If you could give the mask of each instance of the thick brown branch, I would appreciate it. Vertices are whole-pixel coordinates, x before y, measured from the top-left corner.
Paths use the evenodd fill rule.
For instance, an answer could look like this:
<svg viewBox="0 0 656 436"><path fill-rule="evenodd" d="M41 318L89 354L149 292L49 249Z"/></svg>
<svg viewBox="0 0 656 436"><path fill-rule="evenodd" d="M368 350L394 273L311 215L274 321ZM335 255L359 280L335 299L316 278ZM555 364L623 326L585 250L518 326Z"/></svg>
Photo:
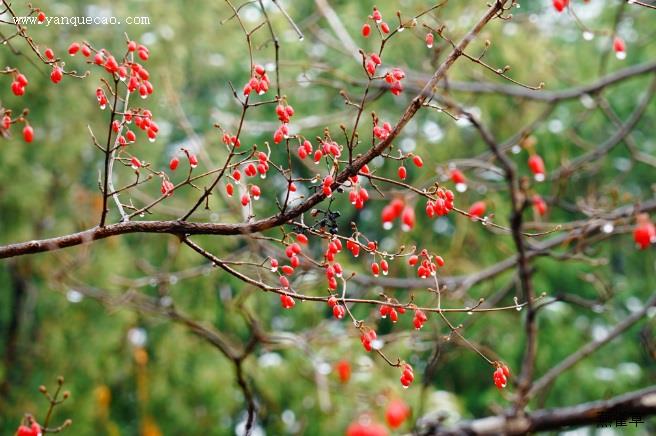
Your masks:
<svg viewBox="0 0 656 436"><path fill-rule="evenodd" d="M432 421L425 421L419 435L489 435L493 434L513 435L599 424L612 420L611 424L615 424L615 420L619 419L642 418L656 414L656 385L642 390L632 392L605 400L592 402L561 408L540 410L518 417L495 416L464 422L454 427L442 428L438 422Z"/></svg>

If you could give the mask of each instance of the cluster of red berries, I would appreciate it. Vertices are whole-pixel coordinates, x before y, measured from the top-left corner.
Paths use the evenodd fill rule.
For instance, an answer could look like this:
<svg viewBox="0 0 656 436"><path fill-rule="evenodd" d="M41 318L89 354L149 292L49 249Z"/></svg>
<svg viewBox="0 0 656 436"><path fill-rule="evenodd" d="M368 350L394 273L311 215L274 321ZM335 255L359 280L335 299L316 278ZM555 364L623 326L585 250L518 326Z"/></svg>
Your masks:
<svg viewBox="0 0 656 436"><path fill-rule="evenodd" d="M284 309L290 309L295 306L295 300L290 296L285 294L281 294L280 297L281 304Z"/></svg>
<svg viewBox="0 0 656 436"><path fill-rule="evenodd" d="M427 320L427 315L421 310L416 308L413 319L413 324L416 330L420 330L423 326L423 325Z"/></svg>
<svg viewBox="0 0 656 436"><path fill-rule="evenodd" d="M397 96L400 95L403 90L403 86L401 82L405 77L405 74L403 70L399 68L394 68L385 74L385 80L390 86L390 91L392 94Z"/></svg>
<svg viewBox="0 0 656 436"><path fill-rule="evenodd" d="M360 251L360 244L350 239L346 241L346 246L347 248L351 253L354 258L358 258ZM375 249L375 243L372 244L374 244L374 248L372 249Z"/></svg>
<svg viewBox="0 0 656 436"><path fill-rule="evenodd" d="M187 157L191 169L195 169L198 165L198 160L195 154L191 153L186 149L183 149L183 151ZM169 169L170 167L171 171L175 171L177 168L179 164L179 159L176 155L170 160L169 165Z"/></svg>
<svg viewBox="0 0 656 436"><path fill-rule="evenodd" d="M369 352L372 350L372 342L376 340L377 336L375 330L369 328L365 328L361 333L361 342L366 351Z"/></svg>
<svg viewBox="0 0 656 436"><path fill-rule="evenodd" d="M41 428L39 424L35 422L34 422L30 425L32 426L23 425L19 426L19 427L16 433L16 436L41 436L42 432Z"/></svg>
<svg viewBox="0 0 656 436"><path fill-rule="evenodd" d="M337 319L341 319L345 316L346 312L346 311L345 307L338 302L337 298L333 295L327 300L327 303L332 310L333 314L333 316Z"/></svg>
<svg viewBox="0 0 656 436"><path fill-rule="evenodd" d="M501 389L507 386L507 380L510 375L509 368L504 364L497 363L497 367L493 374L493 381L497 388Z"/></svg>
<svg viewBox="0 0 656 436"><path fill-rule="evenodd" d="M388 263L385 259L381 259L380 263L373 261L370 267L372 274L374 277L378 277L382 271L383 275L387 275L389 271L389 267Z"/></svg>
<svg viewBox="0 0 656 436"><path fill-rule="evenodd" d="M154 89L149 79L149 71L139 63L132 60L127 60L120 64L113 55L106 49L102 49L97 51L93 58L93 63L103 68L109 73L123 81L128 80L127 87L129 92L138 91L141 98L146 98L153 93ZM149 51L147 47L134 41L127 41L127 48L128 53L136 52L138 57L143 61L149 60ZM84 57L90 57L92 52L91 48L87 44L74 42L68 47L68 52L72 57L80 51ZM57 73L53 70L51 74L51 79L55 82L53 75L61 79ZM54 68L58 68L55 64Z"/></svg>
<svg viewBox="0 0 656 436"><path fill-rule="evenodd" d="M381 305L379 311L381 318L385 319L389 316L390 320L395 324L398 320L398 314L405 314L405 308L401 307L396 307L388 305Z"/></svg>
<svg viewBox="0 0 656 436"><path fill-rule="evenodd" d="M349 194L349 200L351 204L355 206L356 209L362 209L365 203L369 198L368 191L364 188L356 184L355 183Z"/></svg>
<svg viewBox="0 0 656 436"><path fill-rule="evenodd" d="M343 245L341 241L337 238L328 243L324 256L327 262L325 266L325 274L328 281L328 288L332 291L337 290L337 278L342 277L343 269L340 263L335 261L335 257L337 253L341 252Z"/></svg>
<svg viewBox="0 0 656 436"><path fill-rule="evenodd" d="M445 262L441 256L437 255L430 255L426 249L423 249L419 255L413 255L408 258L408 264L414 268L418 264L417 273L418 277L423 278L427 278L430 276L435 276L438 267L444 266Z"/></svg>
<svg viewBox="0 0 656 436"><path fill-rule="evenodd" d="M243 90L243 94L247 96L254 91L259 95L263 95L268 91L270 83L268 77L264 68L260 65L254 65L251 76L249 82L244 85Z"/></svg>
<svg viewBox="0 0 656 436"><path fill-rule="evenodd" d="M395 198L387 205L382 209L381 218L383 224L383 228L387 230L391 229L393 226L393 221L400 217L402 225L401 227L403 231L408 231L415 227L416 217L414 209L410 206L405 205L404 201L399 198Z"/></svg>
<svg viewBox="0 0 656 436"><path fill-rule="evenodd" d="M239 148L240 146L240 142L237 136L233 135L231 136L228 132L224 132L222 139L225 144L230 146L234 146L235 148Z"/></svg>
<svg viewBox="0 0 656 436"><path fill-rule="evenodd" d="M454 206L453 202L454 198L454 195L452 191L447 189L442 188L438 188L436 192L437 199L433 200L429 200L426 205L425 211L427 216L431 218L438 216L443 216L447 214L452 210Z"/></svg>
<svg viewBox="0 0 656 436"><path fill-rule="evenodd" d="M329 138L321 141L321 148L316 151L313 156L315 164L318 164L323 156L333 156L334 158L338 158L341 156L342 148L338 143Z"/></svg>
<svg viewBox="0 0 656 436"><path fill-rule="evenodd" d="M313 152L313 147L310 141L308 140L304 140L302 144L298 147L297 151L298 157L302 160L304 160L307 156L312 154ZM315 160L318 164L321 159L322 155L320 150L316 150L319 154L319 158Z"/></svg>
<svg viewBox="0 0 656 436"><path fill-rule="evenodd" d="M283 141L283 139L289 138L288 137L289 133L289 129L288 125L283 123L280 127L278 127L274 133L273 140L275 144L277 144Z"/></svg>
<svg viewBox="0 0 656 436"><path fill-rule="evenodd" d="M390 123L386 122L384 122L381 127L376 123L374 126L373 130L373 134L377 139L384 140L388 137L392 130L392 127Z"/></svg>
<svg viewBox="0 0 656 436"><path fill-rule="evenodd" d="M388 24L382 20L382 15L378 9L374 7L373 10L372 15L369 16L369 19L373 20L383 34L390 34L390 28ZM361 33L364 38L369 37L371 33L371 27L368 23L364 23L361 29Z"/></svg>
<svg viewBox="0 0 656 436"><path fill-rule="evenodd" d="M645 249L651 245L651 244L656 243L656 228L652 222L647 214L639 214L637 217L637 224L634 230L633 236L635 242L640 249Z"/></svg>
<svg viewBox="0 0 656 436"><path fill-rule="evenodd" d="M369 76L374 76L376 71L376 69L382 62L382 61L378 54L372 53L368 58L365 63L365 68Z"/></svg>
<svg viewBox="0 0 656 436"><path fill-rule="evenodd" d="M25 92L25 88L29 83L25 75L16 71L15 74L14 79L11 84L11 89L14 95L18 96L22 96Z"/></svg>
<svg viewBox="0 0 656 436"><path fill-rule="evenodd" d="M408 388L410 385L414 380L414 376L413 369L411 365L406 363L401 366L402 370L402 374L400 378L401 383L404 388Z"/></svg>

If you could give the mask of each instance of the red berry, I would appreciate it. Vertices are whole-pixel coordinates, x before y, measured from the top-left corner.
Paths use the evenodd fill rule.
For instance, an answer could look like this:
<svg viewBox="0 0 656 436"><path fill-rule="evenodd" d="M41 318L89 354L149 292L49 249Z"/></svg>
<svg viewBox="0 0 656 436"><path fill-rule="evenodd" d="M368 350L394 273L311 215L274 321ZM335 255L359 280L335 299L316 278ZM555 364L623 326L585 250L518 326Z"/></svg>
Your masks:
<svg viewBox="0 0 656 436"><path fill-rule="evenodd" d="M54 66L50 75L51 81L56 84L60 82L63 76L62 71L62 69L58 66Z"/></svg>
<svg viewBox="0 0 656 436"><path fill-rule="evenodd" d="M423 161L421 157L417 155L414 155L412 159L414 164L418 167L422 167L423 165Z"/></svg>
<svg viewBox="0 0 656 436"><path fill-rule="evenodd" d="M560 13L561 12L568 6L569 2L569 0L553 0L552 4L556 11Z"/></svg>
<svg viewBox="0 0 656 436"><path fill-rule="evenodd" d="M382 20L382 16L378 9L374 7L373 10L372 14L372 18L378 23L380 23Z"/></svg>
<svg viewBox="0 0 656 436"><path fill-rule="evenodd" d="M170 160L169 164L169 168L173 171L175 171L177 168L179 164L179 159L178 157L174 157Z"/></svg>
<svg viewBox="0 0 656 436"><path fill-rule="evenodd" d="M382 22L380 25L381 31L385 34L386 34L390 33L390 29L389 25L385 22Z"/></svg>
<svg viewBox="0 0 656 436"><path fill-rule="evenodd" d="M484 215L486 208L486 203L483 201L477 201L470 206L469 213L472 217L480 217Z"/></svg>
<svg viewBox="0 0 656 436"><path fill-rule="evenodd" d="M85 44L81 46L81 53L86 57L90 56L91 52L91 51L90 47Z"/></svg>
<svg viewBox="0 0 656 436"><path fill-rule="evenodd" d="M633 234L634 240L637 245L639 249L644 249L650 246L651 244L656 242L656 228L649 218L649 216L645 214L640 214L637 218L637 223Z"/></svg>
<svg viewBox="0 0 656 436"><path fill-rule="evenodd" d="M228 182L226 185L225 190L226 188L226 193L229 197L233 197L232 196L234 192L234 187L232 183Z"/></svg>
<svg viewBox="0 0 656 436"><path fill-rule="evenodd" d="M410 207L411 206L406 206L403 210L401 215L402 227L402 231L409 231L414 228L416 219L415 214L414 208Z"/></svg>
<svg viewBox="0 0 656 436"><path fill-rule="evenodd" d="M529 156L528 165L530 169L534 175L536 181L543 181L545 178L545 167L544 162L540 156L536 154Z"/></svg>
<svg viewBox="0 0 656 436"><path fill-rule="evenodd" d="M371 265L371 271L374 276L374 277L378 277L380 272L380 267L378 263L374 262Z"/></svg>
<svg viewBox="0 0 656 436"><path fill-rule="evenodd" d="M32 127L28 125L26 125L23 129L23 137L25 142L30 143L33 141L34 132Z"/></svg>
<svg viewBox="0 0 656 436"><path fill-rule="evenodd" d="M55 59L54 51L50 48L47 48L44 52L45 57L49 60L51 60L51 61Z"/></svg>
<svg viewBox="0 0 656 436"><path fill-rule="evenodd" d="M398 175L399 179L404 180L406 179L407 175L407 171L405 167L404 166L400 166L398 169Z"/></svg>
<svg viewBox="0 0 656 436"><path fill-rule="evenodd" d="M46 14L42 11L40 11L37 16L37 19L39 23L43 23L46 19Z"/></svg>
<svg viewBox="0 0 656 436"><path fill-rule="evenodd" d="M403 401L399 399L394 399L388 404L385 415L386 416L386 420L389 426L394 429L400 427L403 423L410 415L410 409L407 404Z"/></svg>
<svg viewBox="0 0 656 436"><path fill-rule="evenodd" d="M625 59L626 57L625 44L623 40L619 37L616 36L613 41L613 50L615 51L617 59Z"/></svg>
<svg viewBox="0 0 656 436"><path fill-rule="evenodd" d="M80 44L76 42L72 42L68 48L68 53L72 56L76 54L80 49Z"/></svg>
<svg viewBox="0 0 656 436"><path fill-rule="evenodd" d="M367 23L366 23L362 26L361 31L361 33L363 37L367 37L370 35L371 31L371 26Z"/></svg>
<svg viewBox="0 0 656 436"><path fill-rule="evenodd" d="M433 32L430 32L426 34L425 41L428 48L432 48L434 43L434 35L431 33Z"/></svg>
<svg viewBox="0 0 656 436"><path fill-rule="evenodd" d="M170 196L172 195L175 188L175 187L172 182L166 179L163 179L161 187L161 191L162 195L166 196Z"/></svg>
<svg viewBox="0 0 656 436"><path fill-rule="evenodd" d="M351 374L351 367L350 363L346 360L341 360L335 364L335 368L337 371L341 383L346 383L350 380Z"/></svg>

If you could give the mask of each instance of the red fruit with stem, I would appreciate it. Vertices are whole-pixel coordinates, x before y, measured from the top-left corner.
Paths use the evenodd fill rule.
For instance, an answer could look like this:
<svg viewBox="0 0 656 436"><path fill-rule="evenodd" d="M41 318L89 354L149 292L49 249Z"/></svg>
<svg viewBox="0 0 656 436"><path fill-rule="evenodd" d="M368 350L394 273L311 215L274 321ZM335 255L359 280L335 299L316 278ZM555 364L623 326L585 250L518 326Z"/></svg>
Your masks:
<svg viewBox="0 0 656 436"><path fill-rule="evenodd" d="M380 23L382 20L382 16L378 9L374 7L373 10L371 18L372 18L377 22L375 23Z"/></svg>
<svg viewBox="0 0 656 436"><path fill-rule="evenodd" d="M37 19L39 23L43 23L46 19L46 14L42 11L40 11L37 16Z"/></svg>
<svg viewBox="0 0 656 436"><path fill-rule="evenodd" d="M192 169L197 167L198 165L198 160L195 154L188 154L188 159L190 166Z"/></svg>
<svg viewBox="0 0 656 436"><path fill-rule="evenodd" d="M400 166L398 169L397 173L400 180L405 180L407 176L407 171L405 167L404 166Z"/></svg>
<svg viewBox="0 0 656 436"><path fill-rule="evenodd" d="M401 368L402 368L402 374L400 380L401 383L404 388L408 388L410 385L414 380L414 375L412 367L408 364L404 364Z"/></svg>
<svg viewBox="0 0 656 436"><path fill-rule="evenodd" d="M502 367L497 367L493 374L493 381L497 388L500 389L506 387L507 383L507 378Z"/></svg>
<svg viewBox="0 0 656 436"><path fill-rule="evenodd" d="M423 161L421 157L417 155L414 155L412 159L415 166L419 167L419 168L423 167Z"/></svg>
<svg viewBox="0 0 656 436"><path fill-rule="evenodd" d="M364 38L369 37L371 32L371 27L368 23L364 23L361 29L361 33Z"/></svg>

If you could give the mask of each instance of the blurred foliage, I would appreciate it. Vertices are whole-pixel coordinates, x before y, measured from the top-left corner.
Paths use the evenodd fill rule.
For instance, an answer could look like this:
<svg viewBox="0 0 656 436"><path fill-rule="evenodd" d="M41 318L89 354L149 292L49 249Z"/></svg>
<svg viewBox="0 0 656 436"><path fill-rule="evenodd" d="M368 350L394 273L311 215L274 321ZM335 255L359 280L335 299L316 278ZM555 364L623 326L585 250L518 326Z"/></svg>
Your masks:
<svg viewBox="0 0 656 436"><path fill-rule="evenodd" d="M335 322L324 306L301 302L291 311L281 310L277 297L258 292L218 270L183 280L172 274L164 284L153 279L137 289L129 280L206 265L205 261L171 236L127 235L57 252L3 261L0 271L0 432L11 435L25 411L44 414L46 406L36 388L63 373L72 396L56 413L56 419L73 418L72 435L232 434L245 417L244 400L234 380L233 366L218 351L180 325L118 307L107 307L77 292L83 287L98 288L116 295L136 289L152 296L169 295L181 311L245 342L250 335L241 310L246 307L268 330L294 333L287 346L260 346L244 365L261 409L256 422L266 434L314 434L339 432L365 411L381 421L389 398L403 397L416 414L450 409L451 418L483 416L510 404L492 385L492 368L470 350L443 342L437 370L421 401L420 379L408 390L401 390L398 371L364 352L349 321ZM34 40L63 54L71 41L85 41L120 53L126 34L150 47L149 69L156 92L145 104L153 112L163 131L155 144L139 139L133 153L162 168L181 145L190 146L190 130L202 138L201 168L220 161L224 154L215 122L233 130L239 111L227 82L239 89L247 79L249 56L242 33L224 2L188 1L71 1L42 4L48 15L150 16L151 25L29 27ZM17 133L0 143L0 244L64 234L96 225L101 205L97 186L103 158L90 141L87 125L101 138L106 133L107 113L98 111L94 92L100 77L97 71L84 81L67 77L57 86L50 84L45 66L30 63L32 56L23 41L12 41L21 56L0 49L2 64L19 67L31 80L25 98L11 96L8 77L0 76L1 104L18 111L28 104L36 141L25 145ZM618 30L628 43L628 59L607 58L610 31L622 2L593 0L586 4L573 0L582 19L601 34L587 42L571 17L554 13L547 1L522 1L511 22L492 22L469 50L478 54L487 38L492 44L485 58L493 66L510 65L513 79L555 90L588 83L608 72L655 58L652 11L626 7ZM637 252L629 235L618 235L586 252L589 256L609 259L604 267L546 258L535 261L534 287L549 294L567 293L605 302L600 313L561 303L549 305L539 316L538 375L628 315L654 292L654 251ZM281 86L299 119L315 115L326 119L302 131L309 138L321 136L325 126L337 140L340 122L350 128L354 112L337 93L341 87L358 97L364 76L360 65L343 49L312 1L283 2L307 36L301 42L270 0L263 1L281 43ZM414 232L383 231L377 218L385 202L373 195L367 209L356 214L344 198L331 205L343 213L339 224L345 234L350 220L356 221L360 230L390 251L401 244L426 246L447 258L443 275L469 274L513 254L513 240L453 214L431 223L421 212ZM562 375L551 389L530 407L555 407L606 397L655 383L656 364L642 343L654 335L653 318L630 329L622 337ZM590 173L576 173L565 185L541 184L535 190L565 206L593 199L608 208L652 198L656 179L653 167L631 161L622 143ZM423 111L408 126L398 142L405 151L416 149L427 164L421 174L409 165L410 178L416 186L446 172L446 162L482 154L487 149L474 130L439 113ZM601 113L582 98L559 105L533 133L548 169L599 144L616 130ZM453 324L467 323L464 335L518 371L524 344L520 311L451 317ZM479 114L502 141L539 116L545 104L502 96L453 92L451 96ZM400 33L385 49L384 62L429 75L449 48L441 40L433 54L426 49L421 29ZM421 332L387 344L388 355L408 360L421 375L437 340L448 332L434 315ZM504 183L470 175L472 187L455 201L462 208L483 198L499 223L506 224L510 208ZM481 14L486 2L452 2L425 20L436 27L443 23L456 41ZM372 1L330 1L354 40L367 51L375 50L376 39L363 40L358 31L373 5ZM603 92L615 113L626 120L651 78L643 75ZM270 105L248 113L242 145L270 142L276 119ZM471 289L463 299L447 301L450 307L471 305L513 283L513 274L506 273ZM643 152L654 155L656 106L652 104L631 136ZM199 211L196 219L227 222L241 220L236 202L212 196L211 211ZM248 253L252 246L238 237L197 237L199 244L216 253ZM399 97L384 95L371 106L382 120L394 122L413 96L408 92ZM154 212L153 219L177 217L199 193L187 186ZM462 58L451 70L449 79L508 83ZM397 7L407 18L432 4L421 0L380 0L375 3L391 23ZM258 32L253 42L256 63L271 64L274 49L267 31ZM330 367L342 357L351 361L355 372L350 382L342 385ZM557 224L585 217L565 207L553 207L548 220ZM158 181L151 182L133 196L136 205L158 196ZM274 195L265 195L255 208L260 218L276 212ZM395 327L378 320L379 334L411 330L407 314ZM262 17L254 4L242 10L246 25L254 26ZM364 271L367 264L343 255L347 271ZM411 276L403 261L392 264L391 276ZM511 156L526 176L526 150ZM64 56L68 67L85 71L81 58ZM131 179L131 169L119 168L116 173L121 186ZM376 320L371 307L358 306L355 315ZM388 161L378 172L393 177L397 165ZM300 289L319 294L324 285L311 282ZM265 182L270 189L283 192L280 178ZM406 299L409 291L395 288L385 292ZM431 296L417 291L417 301L429 304ZM300 168L299 175L313 176L313 168ZM284 158L283 148L274 149L275 160ZM513 291L499 304L512 304ZM375 297L382 289L361 289ZM318 257L322 249L315 243L311 251Z"/></svg>

